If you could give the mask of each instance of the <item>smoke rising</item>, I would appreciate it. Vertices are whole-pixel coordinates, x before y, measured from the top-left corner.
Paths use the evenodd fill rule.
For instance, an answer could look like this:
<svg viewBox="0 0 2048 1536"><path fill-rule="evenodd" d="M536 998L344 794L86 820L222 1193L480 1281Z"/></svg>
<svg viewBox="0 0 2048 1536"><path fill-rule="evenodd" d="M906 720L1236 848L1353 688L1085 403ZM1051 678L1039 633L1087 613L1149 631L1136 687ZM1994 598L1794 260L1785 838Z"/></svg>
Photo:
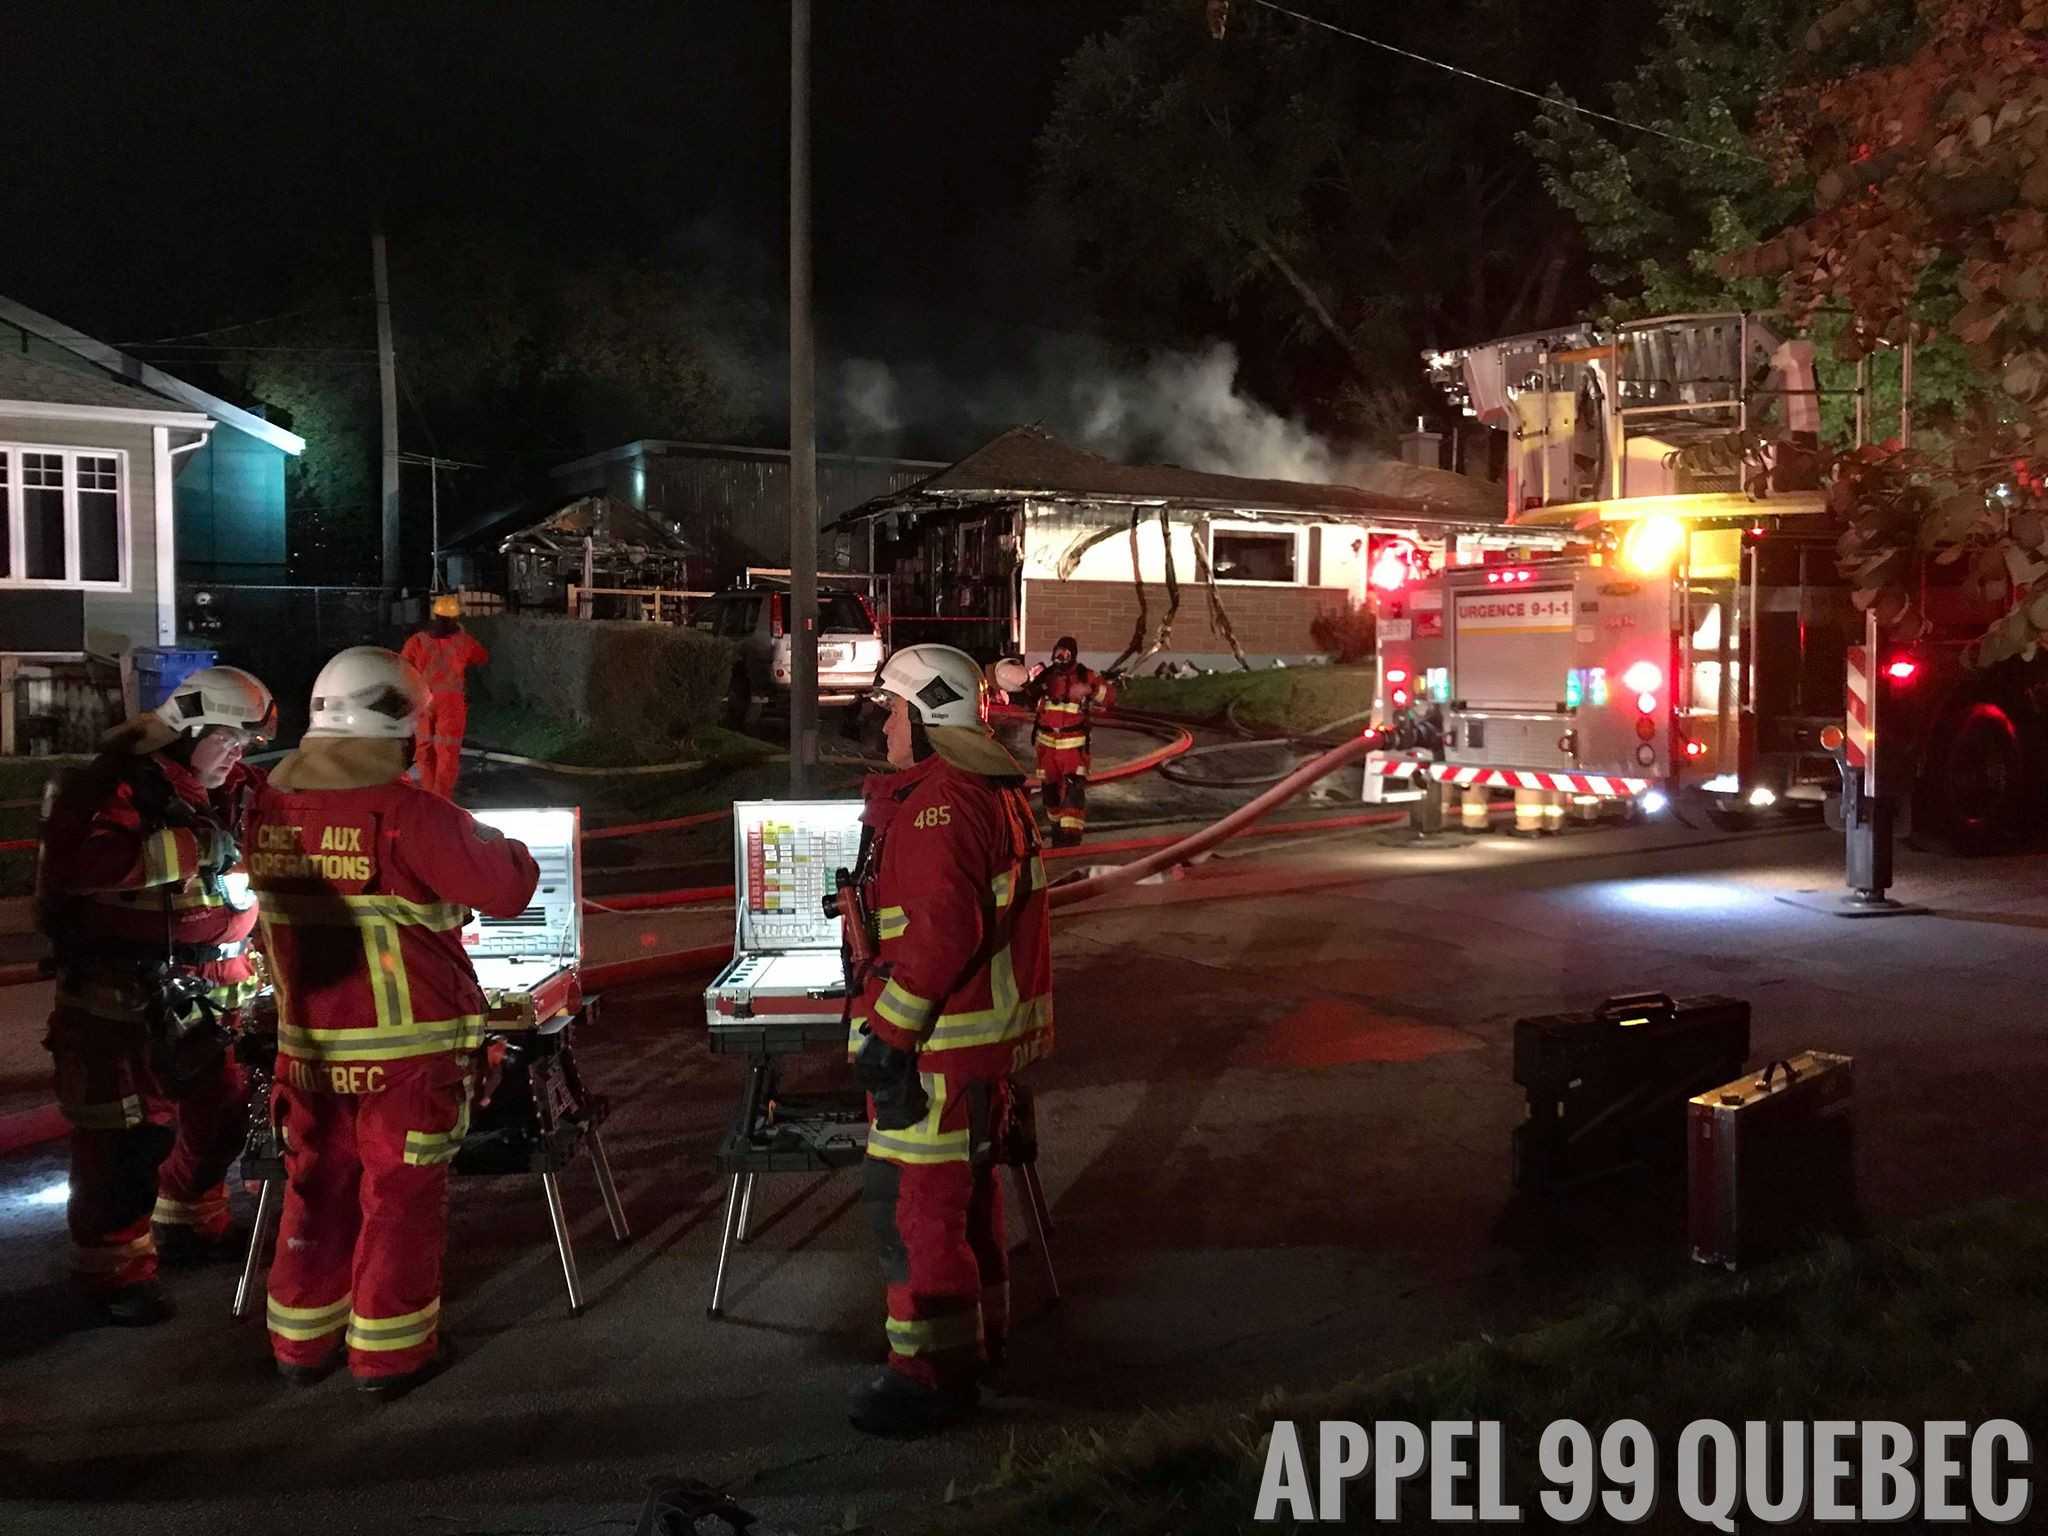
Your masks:
<svg viewBox="0 0 2048 1536"><path fill-rule="evenodd" d="M1074 338L1038 343L1012 367L963 381L930 364L891 365L873 357L846 357L834 367L827 428L859 452L901 453L908 432L923 441L946 440L937 455L958 457L1010 426L1035 422L1069 442L1121 462L1164 462L1199 470L1250 477L1324 483L1356 483L1389 457L1362 447L1339 445L1241 390L1235 348L1219 341L1198 351L1159 353L1134 366L1117 360L1100 344Z"/></svg>

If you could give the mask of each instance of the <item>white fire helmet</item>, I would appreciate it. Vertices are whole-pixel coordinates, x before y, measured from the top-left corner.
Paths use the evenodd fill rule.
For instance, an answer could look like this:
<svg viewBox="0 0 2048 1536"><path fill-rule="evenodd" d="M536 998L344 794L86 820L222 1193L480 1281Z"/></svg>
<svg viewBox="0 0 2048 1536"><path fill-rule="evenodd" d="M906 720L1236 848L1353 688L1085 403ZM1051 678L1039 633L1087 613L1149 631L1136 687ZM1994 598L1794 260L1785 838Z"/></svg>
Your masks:
<svg viewBox="0 0 2048 1536"><path fill-rule="evenodd" d="M989 686L981 668L966 652L940 644L918 644L901 649L889 657L878 676L876 694L902 696L926 727L964 727L986 730L989 719Z"/></svg>
<svg viewBox="0 0 2048 1536"><path fill-rule="evenodd" d="M324 665L313 684L307 737L407 738L413 735L419 716L426 706L429 690L417 670L396 653L379 647L357 646L341 651Z"/></svg>
<svg viewBox="0 0 2048 1536"><path fill-rule="evenodd" d="M178 682L163 703L153 711L156 718L178 735L197 734L210 727L223 726L238 729L257 741L268 741L274 734L277 722L276 703L269 689L253 675L236 667L216 665L198 669Z"/></svg>

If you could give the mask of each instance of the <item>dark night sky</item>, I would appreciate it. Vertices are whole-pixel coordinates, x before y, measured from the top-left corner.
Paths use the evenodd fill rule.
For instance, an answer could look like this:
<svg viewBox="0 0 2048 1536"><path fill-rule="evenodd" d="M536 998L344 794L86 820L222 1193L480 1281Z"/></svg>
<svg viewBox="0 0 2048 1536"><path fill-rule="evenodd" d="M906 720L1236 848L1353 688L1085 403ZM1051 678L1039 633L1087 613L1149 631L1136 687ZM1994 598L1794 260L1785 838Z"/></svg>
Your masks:
<svg viewBox="0 0 2048 1536"><path fill-rule="evenodd" d="M381 200L395 241L417 217L478 211L547 245L596 240L656 251L680 228L759 269L769 292L783 285L787 138L787 8L773 0L631 4L276 3L159 5L70 0L13 10L0 138L8 146L0 291L113 340L155 338L275 313L308 270L361 260L372 210ZM817 275L824 324L856 348L893 298L982 307L992 281L1028 310L1037 276L1004 259L1029 184L1032 144L1061 62L1088 32L1114 24L1129 7L1106 0L952 4L923 0L820 0L815 9Z"/></svg>

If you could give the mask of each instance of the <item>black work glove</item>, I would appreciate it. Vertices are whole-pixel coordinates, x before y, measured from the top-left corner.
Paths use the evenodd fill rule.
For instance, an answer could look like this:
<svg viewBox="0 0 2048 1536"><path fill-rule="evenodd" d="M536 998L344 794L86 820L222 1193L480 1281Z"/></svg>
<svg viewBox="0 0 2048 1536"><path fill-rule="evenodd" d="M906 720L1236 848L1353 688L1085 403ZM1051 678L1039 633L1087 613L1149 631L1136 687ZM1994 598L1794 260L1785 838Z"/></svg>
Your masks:
<svg viewBox="0 0 2048 1536"><path fill-rule="evenodd" d="M925 1118L930 1104L918 1075L916 1054L892 1046L871 1031L866 1033L853 1065L858 1086L874 1101L874 1127L884 1130L897 1130L911 1127Z"/></svg>

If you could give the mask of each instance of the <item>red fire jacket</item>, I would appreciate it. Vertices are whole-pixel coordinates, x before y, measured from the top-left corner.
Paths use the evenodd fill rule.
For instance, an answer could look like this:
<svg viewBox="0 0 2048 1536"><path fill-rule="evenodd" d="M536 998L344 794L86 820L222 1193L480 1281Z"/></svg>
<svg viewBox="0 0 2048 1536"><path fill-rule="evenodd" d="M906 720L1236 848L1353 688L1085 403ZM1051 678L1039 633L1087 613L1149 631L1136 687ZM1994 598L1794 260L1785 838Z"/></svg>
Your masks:
<svg viewBox="0 0 2048 1536"><path fill-rule="evenodd" d="M127 759L104 756L60 788L44 828L39 875L43 919L64 968L57 1002L98 1016L124 1020L140 1018L144 995L124 980L141 964L164 957L166 946L214 946L233 951L222 957L180 964L212 982L211 999L222 1010L243 1006L259 987L247 946L258 920L244 862L219 867L262 783L261 771L238 764L223 787L208 792L184 766L155 753Z"/></svg>
<svg viewBox="0 0 2048 1536"><path fill-rule="evenodd" d="M450 635L438 636L424 630L416 632L407 638L401 650L401 657L418 670L434 696L462 696L465 692L465 672L471 666L486 665L489 660L489 652L468 630L459 627Z"/></svg>
<svg viewBox="0 0 2048 1536"><path fill-rule="evenodd" d="M879 839L870 899L879 930L879 960L855 1010L850 1048L858 1050L860 1024L898 1048L917 1051L920 1071L966 1081L997 1078L1051 1052L1053 1037L1049 895L1032 810L1020 788L968 772L934 755L912 769L867 779L863 819Z"/></svg>
<svg viewBox="0 0 2048 1536"><path fill-rule="evenodd" d="M1114 687L1101 675L1076 662L1047 668L1031 685L1037 699L1034 721L1036 746L1042 750L1088 750L1091 711L1110 705Z"/></svg>
<svg viewBox="0 0 2048 1536"><path fill-rule="evenodd" d="M481 1042L486 1004L460 940L471 907L505 919L523 912L538 884L538 868L525 846L479 825L466 811L404 780L399 743L315 738L278 766L255 807L249 863L278 998L280 1054L292 1058L352 1065L473 1049Z"/></svg>

